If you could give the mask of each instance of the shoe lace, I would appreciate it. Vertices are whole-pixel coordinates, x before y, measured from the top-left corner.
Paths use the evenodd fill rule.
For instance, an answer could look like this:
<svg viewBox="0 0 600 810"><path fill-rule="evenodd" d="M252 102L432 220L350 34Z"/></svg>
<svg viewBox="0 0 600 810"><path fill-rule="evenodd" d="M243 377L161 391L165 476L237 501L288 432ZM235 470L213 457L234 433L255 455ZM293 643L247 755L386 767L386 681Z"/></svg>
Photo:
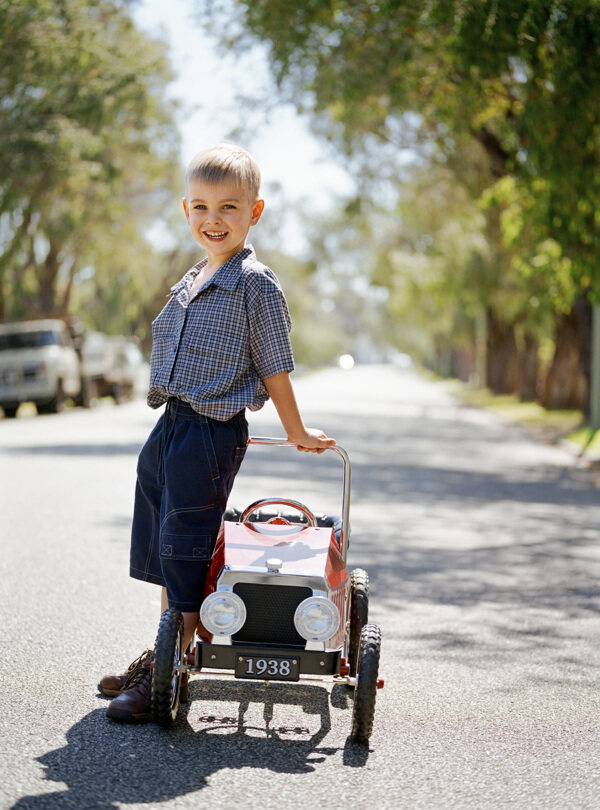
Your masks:
<svg viewBox="0 0 600 810"><path fill-rule="evenodd" d="M128 666L128 673L131 673L140 666L141 662L152 655L154 651L150 649L146 649L143 653Z"/></svg>
<svg viewBox="0 0 600 810"><path fill-rule="evenodd" d="M137 685L150 685L152 676L152 651L148 650L132 663L128 669L129 673L127 678L123 687L123 691Z"/></svg>

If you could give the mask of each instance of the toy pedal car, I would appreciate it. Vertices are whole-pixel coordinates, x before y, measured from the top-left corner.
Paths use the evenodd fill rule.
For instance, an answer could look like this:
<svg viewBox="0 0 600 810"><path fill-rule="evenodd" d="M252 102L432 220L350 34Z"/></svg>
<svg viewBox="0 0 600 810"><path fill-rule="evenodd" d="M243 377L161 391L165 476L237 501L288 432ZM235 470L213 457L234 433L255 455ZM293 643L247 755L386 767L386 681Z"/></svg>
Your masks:
<svg viewBox="0 0 600 810"><path fill-rule="evenodd" d="M378 675L381 641L380 627L368 623L368 575L362 568L347 573L346 560L349 544L350 463L346 452L339 445L333 448L343 461L343 494L341 519L312 513L303 503L283 498L269 498L252 503L242 513L227 509L207 576L195 646L186 654L183 648L183 616L177 609L168 609L162 614L155 646L151 705L153 720L161 726L169 726L177 719L182 673L206 673L214 670L241 679L293 682L326 678L354 689L352 736L356 742L366 743L372 731L377 688L384 686ZM282 439L250 438L249 444L295 446Z"/></svg>

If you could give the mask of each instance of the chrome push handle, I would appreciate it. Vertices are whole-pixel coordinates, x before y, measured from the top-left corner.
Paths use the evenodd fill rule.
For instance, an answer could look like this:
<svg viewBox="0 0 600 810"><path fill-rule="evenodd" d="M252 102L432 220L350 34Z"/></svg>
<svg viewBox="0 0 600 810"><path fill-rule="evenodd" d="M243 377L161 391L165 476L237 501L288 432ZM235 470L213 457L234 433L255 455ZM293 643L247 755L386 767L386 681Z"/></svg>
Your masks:
<svg viewBox="0 0 600 810"><path fill-rule="evenodd" d="M325 449L336 452L342 460L343 464L342 499L341 553L345 564L350 540L350 525L349 521L350 501L351 477L351 465L348 454L339 444ZM283 446L297 447L295 444L285 439L265 437L252 437L248 438L248 444Z"/></svg>

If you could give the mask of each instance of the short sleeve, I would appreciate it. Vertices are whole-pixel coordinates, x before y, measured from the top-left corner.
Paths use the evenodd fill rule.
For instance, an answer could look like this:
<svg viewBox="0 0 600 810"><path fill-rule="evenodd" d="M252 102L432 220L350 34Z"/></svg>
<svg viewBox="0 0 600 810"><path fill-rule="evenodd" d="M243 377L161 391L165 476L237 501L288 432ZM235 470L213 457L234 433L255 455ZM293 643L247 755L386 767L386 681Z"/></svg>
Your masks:
<svg viewBox="0 0 600 810"><path fill-rule="evenodd" d="M247 311L249 330L249 344L252 361L261 381L282 372L290 372L294 370L294 359L289 335L291 328L291 320L286 299L275 274L266 267L261 272L251 274L247 280Z"/></svg>

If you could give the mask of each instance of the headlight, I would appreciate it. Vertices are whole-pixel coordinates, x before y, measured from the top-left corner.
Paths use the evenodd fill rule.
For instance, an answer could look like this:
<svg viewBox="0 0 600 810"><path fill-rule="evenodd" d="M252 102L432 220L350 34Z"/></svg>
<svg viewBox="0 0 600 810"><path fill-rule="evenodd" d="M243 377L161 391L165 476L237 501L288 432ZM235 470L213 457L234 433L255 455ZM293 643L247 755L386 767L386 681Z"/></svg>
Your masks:
<svg viewBox="0 0 600 810"><path fill-rule="evenodd" d="M301 636L307 640L322 641L329 639L337 631L340 621L339 611L335 604L325 597L315 596L306 599L299 604L295 612L294 621L296 629Z"/></svg>
<svg viewBox="0 0 600 810"><path fill-rule="evenodd" d="M200 613L200 618L203 625L211 634L229 636L239 632L246 620L246 606L240 597L230 591L217 591L207 596L201 606Z"/></svg>

